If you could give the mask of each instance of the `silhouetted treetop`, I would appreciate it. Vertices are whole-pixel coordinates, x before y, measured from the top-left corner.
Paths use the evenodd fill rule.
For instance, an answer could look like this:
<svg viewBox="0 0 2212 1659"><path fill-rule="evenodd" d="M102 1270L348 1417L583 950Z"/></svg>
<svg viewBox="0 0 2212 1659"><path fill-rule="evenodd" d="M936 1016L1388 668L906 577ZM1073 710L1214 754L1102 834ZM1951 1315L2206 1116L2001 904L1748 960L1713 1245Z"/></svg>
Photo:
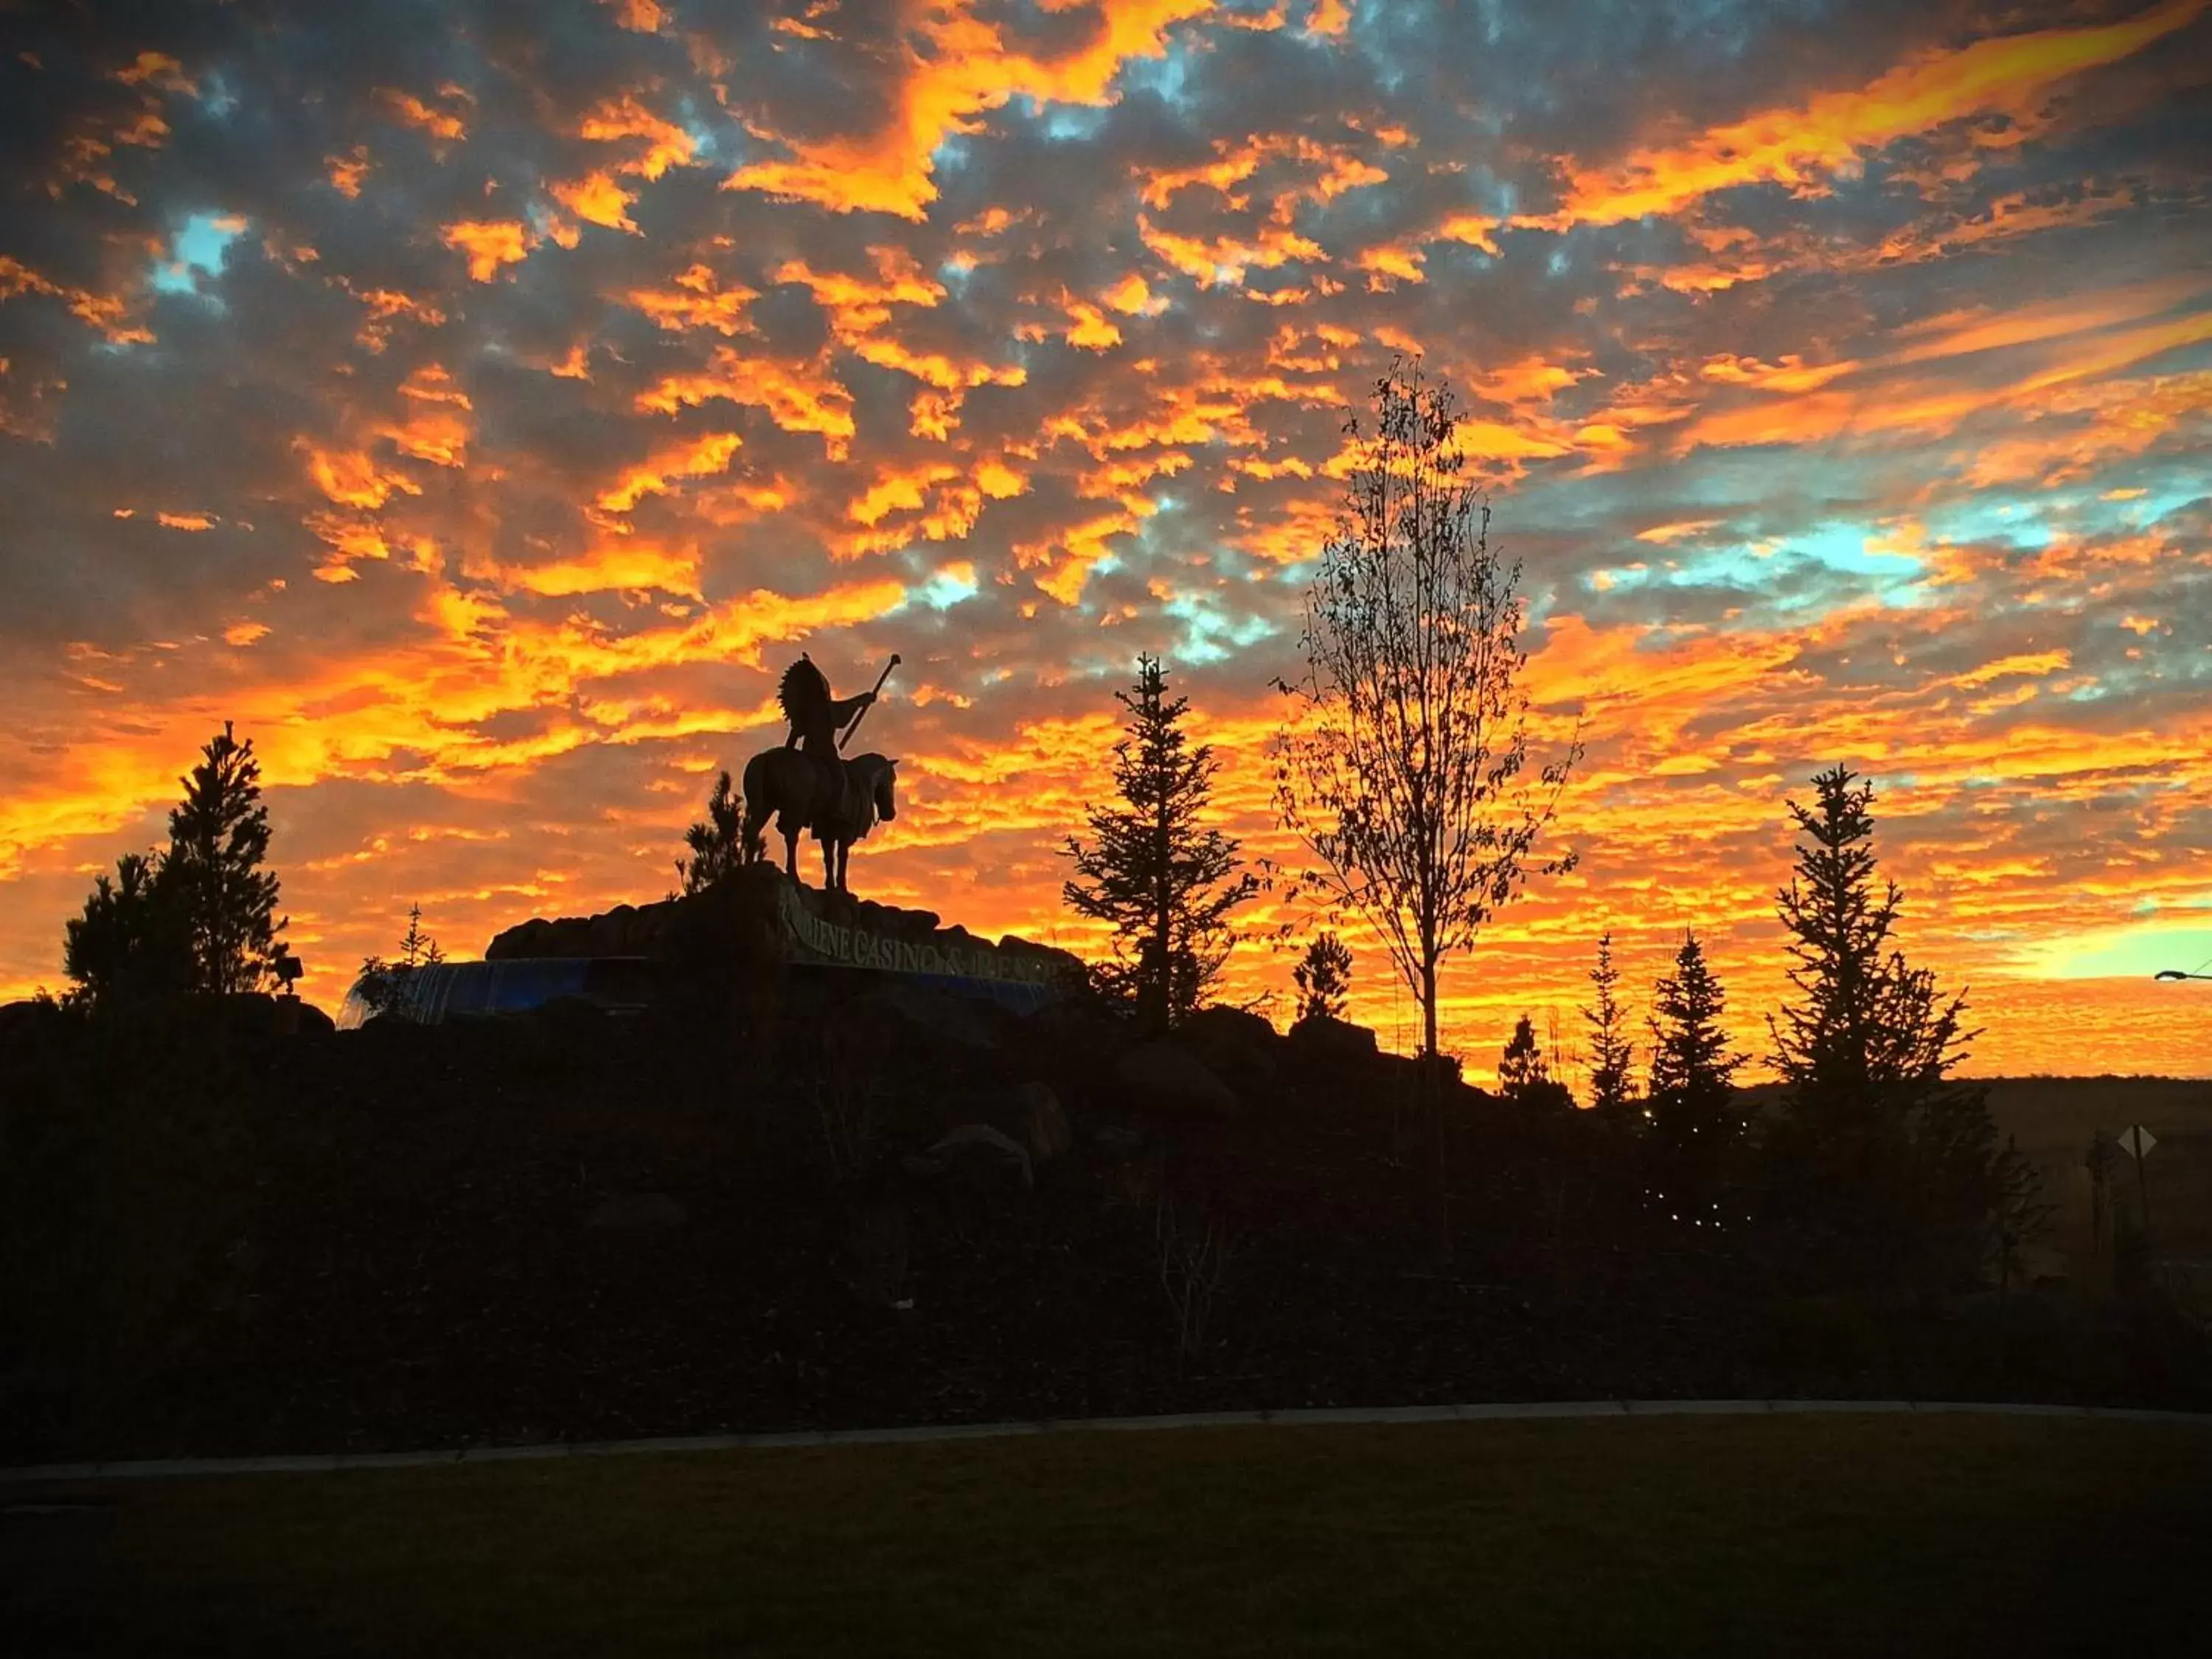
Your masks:
<svg viewBox="0 0 2212 1659"><path fill-rule="evenodd" d="M275 917L280 884L275 874L263 869L270 837L267 810L260 802L259 766L250 739L239 743L228 722L203 749L203 762L184 780L185 797L170 816L171 843L164 871L175 883L195 966L196 988L222 994L259 990L271 971L277 935L286 924Z"/></svg>
<svg viewBox="0 0 2212 1659"><path fill-rule="evenodd" d="M1103 988L1133 1001L1141 1019L1156 1027L1172 1024L1194 1010L1218 976L1232 940L1227 916L1260 890L1256 877L1238 872L1238 842L1201 824L1217 768L1210 745L1191 746L1183 726L1188 700L1166 696L1167 676L1158 658L1143 655L1133 689L1115 694L1127 711L1126 735L1114 748L1113 775L1118 802L1097 805L1086 813L1092 840L1067 839L1062 849L1076 872L1063 886L1064 901L1079 914L1112 925L1115 958L1099 970Z"/></svg>

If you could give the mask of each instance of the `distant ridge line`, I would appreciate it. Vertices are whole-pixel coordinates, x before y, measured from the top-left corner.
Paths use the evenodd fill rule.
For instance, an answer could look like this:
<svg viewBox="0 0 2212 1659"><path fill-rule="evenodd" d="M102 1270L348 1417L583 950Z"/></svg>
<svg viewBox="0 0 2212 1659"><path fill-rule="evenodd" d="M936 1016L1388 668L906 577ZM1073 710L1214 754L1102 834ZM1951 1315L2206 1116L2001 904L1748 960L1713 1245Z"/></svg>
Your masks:
<svg viewBox="0 0 2212 1659"><path fill-rule="evenodd" d="M824 1446L908 1443L1053 1434L1225 1427L1346 1425L1548 1419L1616 1419L1642 1417L1791 1414L1972 1414L2053 1417L2212 1427L2212 1413L2026 1403L1791 1399L1548 1401L1376 1407L1325 1407L829 1431L805 1431L477 1447L397 1452L52 1463L0 1469L0 1486L53 1481L112 1481L471 1464L577 1457Z"/></svg>

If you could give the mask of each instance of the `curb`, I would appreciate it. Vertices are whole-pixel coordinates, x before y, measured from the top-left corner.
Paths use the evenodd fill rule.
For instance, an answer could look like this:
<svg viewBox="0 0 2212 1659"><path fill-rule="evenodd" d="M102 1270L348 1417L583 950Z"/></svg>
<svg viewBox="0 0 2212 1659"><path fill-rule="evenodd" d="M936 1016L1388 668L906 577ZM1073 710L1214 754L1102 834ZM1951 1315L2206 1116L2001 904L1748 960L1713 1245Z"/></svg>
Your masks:
<svg viewBox="0 0 2212 1659"><path fill-rule="evenodd" d="M2123 1421L2212 1429L2212 1413L2018 1403L1783 1399L1548 1401L1358 1408L1320 1407L1096 1419L680 1437L598 1442L558 1443L394 1452L57 1463L0 1469L0 1486L59 1481L113 1481L480 1464L568 1458L836 1446L903 1444L1060 1434L1266 1426L1301 1427L1657 1417L1794 1414L1976 1414Z"/></svg>

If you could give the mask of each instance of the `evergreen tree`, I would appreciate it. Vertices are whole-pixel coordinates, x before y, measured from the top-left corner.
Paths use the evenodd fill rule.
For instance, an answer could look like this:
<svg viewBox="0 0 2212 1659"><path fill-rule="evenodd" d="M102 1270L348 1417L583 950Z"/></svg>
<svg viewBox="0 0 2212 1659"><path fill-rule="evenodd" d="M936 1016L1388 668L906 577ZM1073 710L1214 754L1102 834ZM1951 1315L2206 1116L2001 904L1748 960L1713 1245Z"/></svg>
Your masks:
<svg viewBox="0 0 2212 1659"><path fill-rule="evenodd" d="M1217 768L1209 745L1190 746L1182 725L1188 701L1166 695L1166 675L1156 657L1140 656L1134 690L1115 694L1127 711L1127 736L1115 747L1113 776L1120 804L1093 806L1086 816L1094 839L1088 846L1071 836L1062 848L1076 872L1062 888L1065 902L1081 915L1112 925L1116 959L1099 971L1103 988L1133 1003L1140 1020L1155 1030L1172 1024L1196 1008L1206 989L1216 981L1231 945L1228 914L1259 890L1255 877L1237 872L1239 843L1218 831L1200 827Z"/></svg>
<svg viewBox="0 0 2212 1659"><path fill-rule="evenodd" d="M270 836L266 808L260 804L259 769L250 739L238 743L229 723L203 748L203 763L182 781L186 794L170 816L171 844L162 873L174 881L193 962L193 988L221 994L258 990L270 971L285 922L274 918L280 885L275 874L261 869Z"/></svg>
<svg viewBox="0 0 2212 1659"><path fill-rule="evenodd" d="M1816 775L1814 805L1788 805L1802 839L1790 884L1778 894L1778 912L1789 934L1794 1000L1768 1023L1784 1089L1780 1120L1771 1139L1784 1213L1827 1231L1826 1244L1844 1252L1839 1265L1885 1278L1927 1275L1958 1280L1978 1270L2013 1217L2033 1212L2014 1155L1999 1148L1984 1091L1951 1079L1974 1034L1966 1029L1964 995L1942 996L1932 971L1911 967L1893 939L1904 895L1893 881L1876 881L1872 787L1840 764Z"/></svg>
<svg viewBox="0 0 2212 1659"><path fill-rule="evenodd" d="M1546 1075L1545 1061L1538 1046L1530 1017L1524 1012L1517 1020L1514 1031L1501 1055L1498 1075L1502 1091L1510 1096L1525 1088L1531 1082Z"/></svg>
<svg viewBox="0 0 2212 1659"><path fill-rule="evenodd" d="M1304 955L1293 971L1294 982L1299 993L1297 1019L1302 1020L1316 1018L1341 1018L1348 995L1353 957L1348 948L1334 932L1323 932L1310 942Z"/></svg>
<svg viewBox="0 0 2212 1659"><path fill-rule="evenodd" d="M1723 1022L1726 994L1693 933L1686 932L1672 974L1658 981L1654 988L1650 1027L1652 1051L1644 1114L1651 1139L1663 1162L1674 1165L1676 1185L1686 1189L1673 1195L1710 1200L1710 1186L1723 1164L1723 1154L1739 1140L1745 1122L1735 1104L1734 1075L1744 1057L1731 1051Z"/></svg>
<svg viewBox="0 0 2212 1659"><path fill-rule="evenodd" d="M1632 1073L1633 1049L1626 1032L1626 1017L1615 994L1620 975L1613 962L1609 932L1598 943L1596 964L1589 975L1595 994L1595 1003L1581 1011L1590 1029L1590 1107L1610 1119L1625 1120L1632 1113L1636 1093Z"/></svg>
<svg viewBox="0 0 2212 1659"><path fill-rule="evenodd" d="M1520 1016L1512 1035L1501 1056L1498 1070L1500 1093L1507 1099L1523 1105L1571 1111L1575 1103L1565 1085L1553 1076L1528 1014Z"/></svg>
<svg viewBox="0 0 2212 1659"><path fill-rule="evenodd" d="M747 858L743 833L744 802L733 790L732 774L721 772L707 803L707 819L690 825L684 837L693 856L674 860L685 896L698 893L741 866Z"/></svg>
<svg viewBox="0 0 2212 1659"><path fill-rule="evenodd" d="M100 874L81 915L65 925L64 969L76 985L75 997L94 1006L179 992L192 983L193 966L175 886L161 856L130 853L119 859L114 879Z"/></svg>
<svg viewBox="0 0 2212 1659"><path fill-rule="evenodd" d="M357 994L373 1012L381 1013L402 1003L407 981L416 970L441 964L445 959L441 946L421 928L421 908L418 902L410 906L407 931L400 940L397 957L390 960L373 956L363 960L357 984Z"/></svg>
<svg viewBox="0 0 2212 1659"><path fill-rule="evenodd" d="M400 941L398 965L409 969L440 965L444 960L443 951L434 939L421 928L421 906L417 902L410 905L408 930Z"/></svg>

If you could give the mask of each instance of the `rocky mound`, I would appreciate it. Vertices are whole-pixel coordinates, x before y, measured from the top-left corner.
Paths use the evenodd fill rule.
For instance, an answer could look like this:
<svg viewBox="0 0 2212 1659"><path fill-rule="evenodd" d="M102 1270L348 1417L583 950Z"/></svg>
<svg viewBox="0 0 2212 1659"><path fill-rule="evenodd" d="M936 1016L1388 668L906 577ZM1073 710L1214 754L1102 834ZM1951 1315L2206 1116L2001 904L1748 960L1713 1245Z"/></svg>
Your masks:
<svg viewBox="0 0 2212 1659"><path fill-rule="evenodd" d="M937 913L889 906L809 888L791 879L770 863L748 866L706 891L581 918L534 919L499 933L485 949L485 960L623 957L673 957L689 954L704 941L725 940L745 955L765 951L785 962L1057 987L1081 977L1081 963L1070 954L1009 934L994 942L942 922Z"/></svg>

